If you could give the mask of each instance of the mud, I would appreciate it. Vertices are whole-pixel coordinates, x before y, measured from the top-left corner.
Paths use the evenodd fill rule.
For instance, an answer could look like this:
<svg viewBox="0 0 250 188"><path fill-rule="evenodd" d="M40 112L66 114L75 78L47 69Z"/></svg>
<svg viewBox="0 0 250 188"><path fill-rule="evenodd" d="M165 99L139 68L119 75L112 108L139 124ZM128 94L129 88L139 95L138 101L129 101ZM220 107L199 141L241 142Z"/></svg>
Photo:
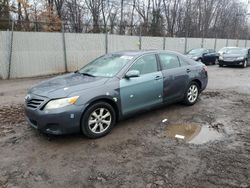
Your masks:
<svg viewBox="0 0 250 188"><path fill-rule="evenodd" d="M250 187L250 75L250 69L220 68L216 66L209 66L209 84L207 90L201 95L197 105L189 107L178 104L171 105L142 114L118 123L111 133L105 137L95 140L87 139L80 134L64 136L48 137L28 126L24 119L22 102L28 87L44 79L28 79L4 81L0 81L0 159L0 187L137 187ZM169 127L176 125L199 125L199 131L194 131L196 136L189 140L173 139L166 134ZM218 133L220 136L198 144L191 142L201 134L202 129L210 130L214 133ZM163 124L162 119L168 119Z"/></svg>

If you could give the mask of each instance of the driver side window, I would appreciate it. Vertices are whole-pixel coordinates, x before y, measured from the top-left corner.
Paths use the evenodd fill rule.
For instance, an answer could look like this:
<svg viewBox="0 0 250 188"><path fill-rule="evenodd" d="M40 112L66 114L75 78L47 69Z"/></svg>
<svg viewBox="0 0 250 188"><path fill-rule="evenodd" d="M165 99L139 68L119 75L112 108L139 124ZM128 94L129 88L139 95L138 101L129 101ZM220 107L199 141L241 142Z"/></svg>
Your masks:
<svg viewBox="0 0 250 188"><path fill-rule="evenodd" d="M130 68L130 70L138 70L140 73L140 75L146 74L154 72L157 72L158 71L157 67L157 63L156 56L153 54L149 55L146 55L137 60Z"/></svg>

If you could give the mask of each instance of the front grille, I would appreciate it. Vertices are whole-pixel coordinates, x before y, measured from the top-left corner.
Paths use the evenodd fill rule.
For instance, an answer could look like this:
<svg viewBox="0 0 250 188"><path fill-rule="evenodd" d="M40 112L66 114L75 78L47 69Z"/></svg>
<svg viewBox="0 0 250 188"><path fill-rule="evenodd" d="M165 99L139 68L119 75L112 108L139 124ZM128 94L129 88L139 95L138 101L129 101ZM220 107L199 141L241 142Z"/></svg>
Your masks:
<svg viewBox="0 0 250 188"><path fill-rule="evenodd" d="M224 58L224 61L232 62L235 61L235 58Z"/></svg>
<svg viewBox="0 0 250 188"><path fill-rule="evenodd" d="M29 108L36 109L44 102L44 99L33 98L27 101L26 102L26 103Z"/></svg>

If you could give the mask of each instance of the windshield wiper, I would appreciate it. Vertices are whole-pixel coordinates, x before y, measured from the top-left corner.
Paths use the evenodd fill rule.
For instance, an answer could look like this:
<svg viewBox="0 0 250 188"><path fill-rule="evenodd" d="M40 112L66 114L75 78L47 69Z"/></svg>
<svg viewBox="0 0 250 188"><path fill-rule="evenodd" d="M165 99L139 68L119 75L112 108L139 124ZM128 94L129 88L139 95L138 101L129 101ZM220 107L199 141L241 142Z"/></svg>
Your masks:
<svg viewBox="0 0 250 188"><path fill-rule="evenodd" d="M96 77L94 75L87 73L79 73L85 76L94 77Z"/></svg>

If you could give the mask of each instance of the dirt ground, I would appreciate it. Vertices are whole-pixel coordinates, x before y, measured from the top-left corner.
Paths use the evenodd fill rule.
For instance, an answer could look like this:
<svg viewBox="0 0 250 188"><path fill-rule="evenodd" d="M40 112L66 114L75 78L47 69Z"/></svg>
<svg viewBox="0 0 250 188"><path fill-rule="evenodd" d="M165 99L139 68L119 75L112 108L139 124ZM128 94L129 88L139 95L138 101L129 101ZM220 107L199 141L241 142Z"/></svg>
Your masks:
<svg viewBox="0 0 250 188"><path fill-rule="evenodd" d="M24 97L29 87L46 78L23 79L4 81L0 81L0 187L127 187L244 187L250 187L250 67L245 69L239 68L220 68L216 66L209 66L209 86L201 95L197 104L188 108L181 104L175 104L142 114L118 123L111 133L105 137L95 140L86 139L82 134L54 137L48 137L28 126L24 119L23 108ZM220 136L211 138L207 143L194 143L180 139L175 139L168 136L168 126L181 125L195 125L217 131ZM163 123L164 118L168 120Z"/></svg>

